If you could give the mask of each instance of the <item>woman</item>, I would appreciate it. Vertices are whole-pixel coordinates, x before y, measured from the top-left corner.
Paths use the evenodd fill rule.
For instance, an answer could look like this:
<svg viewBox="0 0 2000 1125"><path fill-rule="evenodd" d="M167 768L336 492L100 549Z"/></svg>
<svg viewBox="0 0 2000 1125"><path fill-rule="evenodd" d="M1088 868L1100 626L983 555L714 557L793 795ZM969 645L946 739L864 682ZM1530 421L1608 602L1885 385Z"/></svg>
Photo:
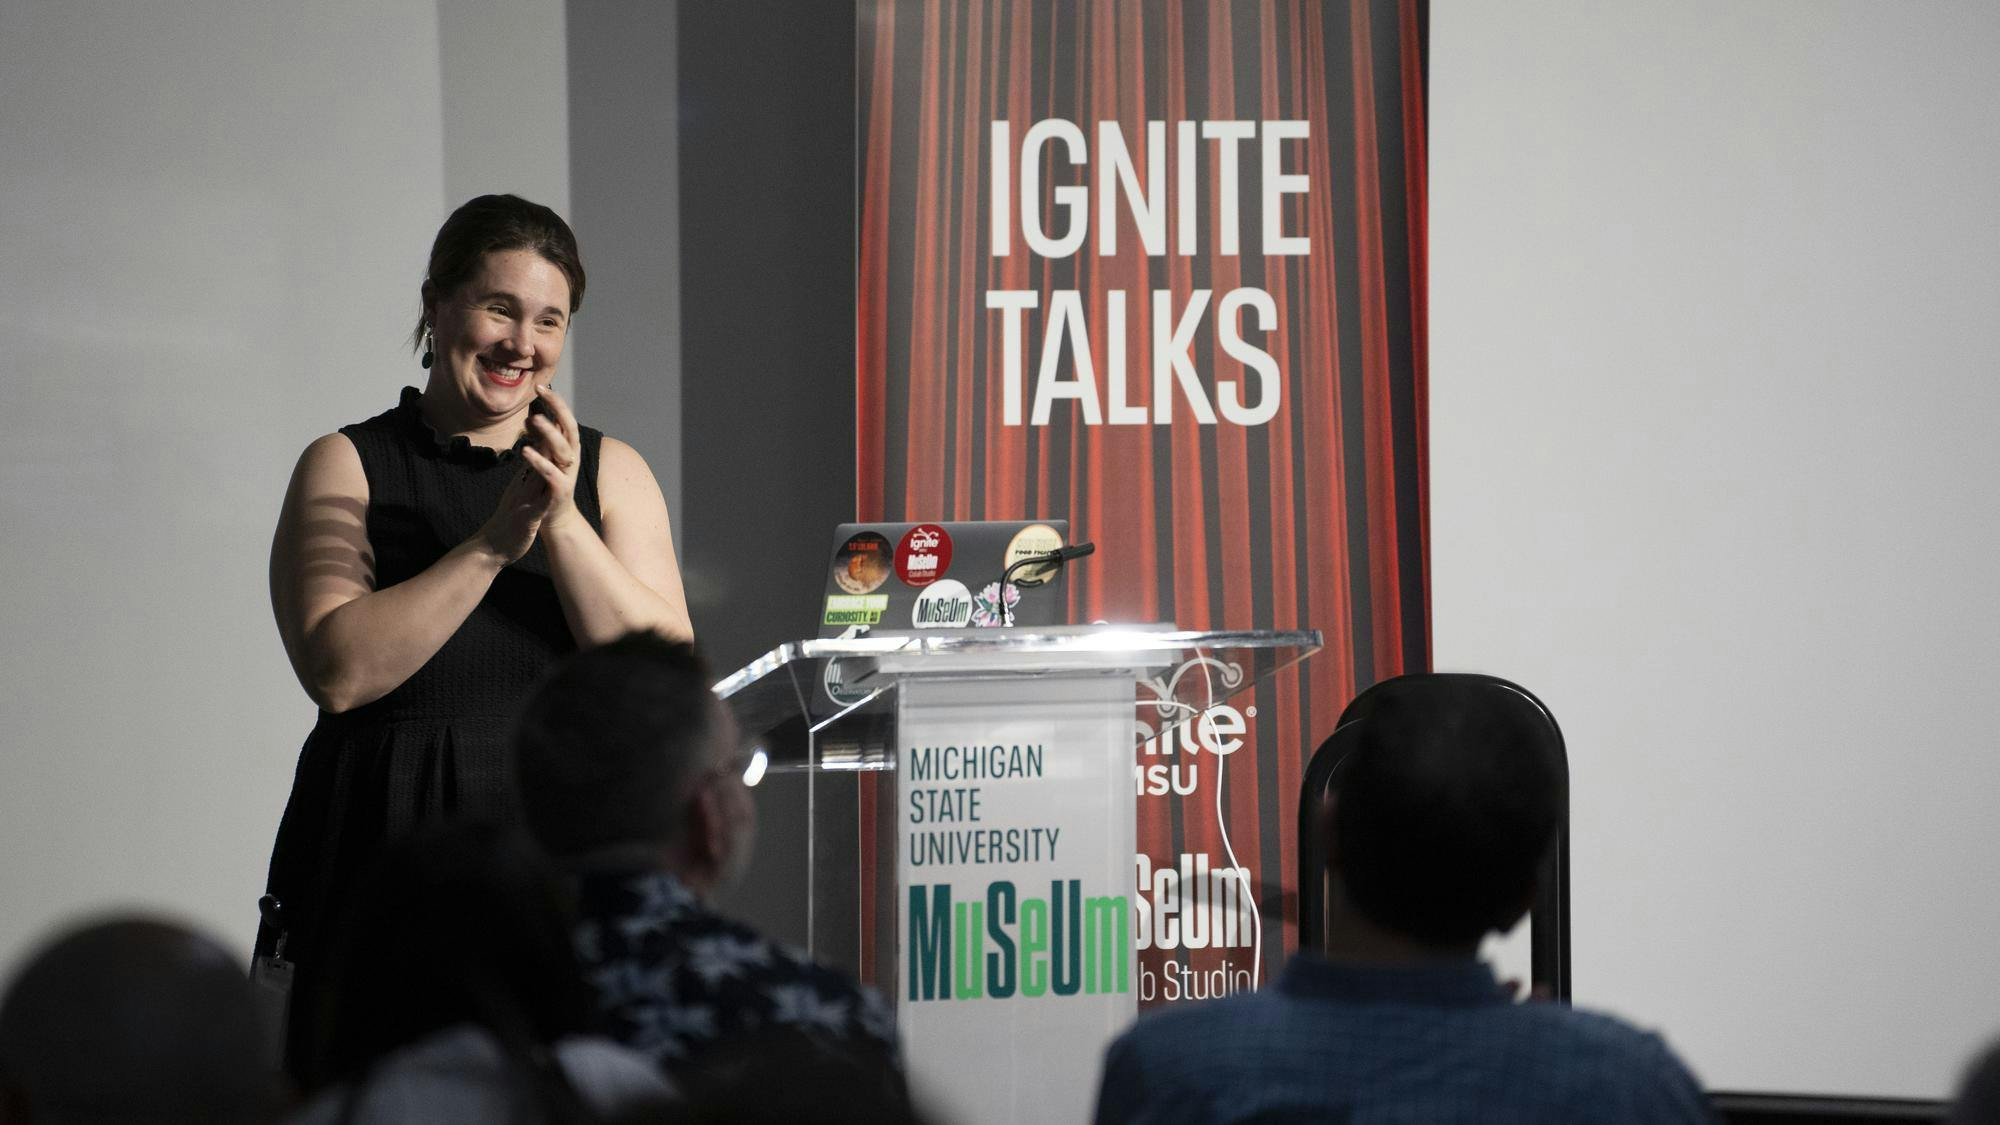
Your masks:
<svg viewBox="0 0 2000 1125"><path fill-rule="evenodd" d="M641 628L691 637L664 501L647 465L629 446L582 426L550 385L586 284L574 235L549 208L505 195L474 198L448 218L433 244L415 338L429 374L424 392L406 387L396 408L312 442L294 471L274 538L270 578L275 619L294 670L321 713L305 744L272 858L269 886L281 919L260 933L259 955L272 953L281 935L296 973L287 1064L308 1084L316 1078L325 996L333 986L323 952L356 878L385 841L428 819L446 815L510 815L504 784L504 735L513 712L550 661L566 652Z"/></svg>

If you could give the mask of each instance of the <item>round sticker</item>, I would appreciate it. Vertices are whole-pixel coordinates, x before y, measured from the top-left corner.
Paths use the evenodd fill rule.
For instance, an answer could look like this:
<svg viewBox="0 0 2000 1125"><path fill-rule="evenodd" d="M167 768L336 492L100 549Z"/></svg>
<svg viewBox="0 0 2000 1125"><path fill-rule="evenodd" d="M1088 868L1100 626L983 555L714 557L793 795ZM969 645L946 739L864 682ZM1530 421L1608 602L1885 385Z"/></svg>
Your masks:
<svg viewBox="0 0 2000 1125"><path fill-rule="evenodd" d="M845 682L843 663L841 659L831 659L826 662L823 677L823 687L829 699L837 705L845 707L864 701L871 693L864 689L846 687Z"/></svg>
<svg viewBox="0 0 2000 1125"><path fill-rule="evenodd" d="M897 575L906 584L916 587L927 586L942 577L949 569L952 557L952 541L942 527L932 524L919 524L906 533L897 547L894 562Z"/></svg>
<svg viewBox="0 0 2000 1125"><path fill-rule="evenodd" d="M845 707L864 701L871 694L864 689L846 687L844 661L840 658L831 658L826 663L823 675L823 689L827 696L835 705ZM849 639L866 634L866 626L852 625L844 629L837 639Z"/></svg>
<svg viewBox="0 0 2000 1125"><path fill-rule="evenodd" d="M848 539L836 553L833 566L833 577L837 587L850 594L867 594L882 586L891 572L891 552L887 539L875 532L859 532Z"/></svg>
<svg viewBox="0 0 2000 1125"><path fill-rule="evenodd" d="M1061 535L1054 528L1044 524L1035 524L1024 528L1013 537L1005 552L1003 567L1010 567L1024 559L1058 550L1065 545ZM1056 564L1026 565L1014 573L1011 584L1025 587L1038 586L1049 580L1056 572Z"/></svg>
<svg viewBox="0 0 2000 1125"><path fill-rule="evenodd" d="M931 584L919 594L912 611L912 625L918 629L964 627L971 624L974 606L972 594L962 582L954 579L944 579Z"/></svg>

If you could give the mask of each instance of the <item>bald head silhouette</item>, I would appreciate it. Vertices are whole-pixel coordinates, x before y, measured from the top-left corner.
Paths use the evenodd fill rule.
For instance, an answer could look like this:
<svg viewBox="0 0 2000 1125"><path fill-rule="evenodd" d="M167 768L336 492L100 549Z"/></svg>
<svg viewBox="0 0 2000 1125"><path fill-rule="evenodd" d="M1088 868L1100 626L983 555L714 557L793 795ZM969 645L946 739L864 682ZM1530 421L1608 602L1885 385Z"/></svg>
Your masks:
<svg viewBox="0 0 2000 1125"><path fill-rule="evenodd" d="M210 1122L232 1125L270 1120L276 1107L277 1078L262 1065L268 1050L243 968L217 943L182 926L144 918L117 918L88 923L57 936L24 963L0 1001L0 1122L45 1125Z"/></svg>
<svg viewBox="0 0 2000 1125"><path fill-rule="evenodd" d="M2000 1125L2000 1040L1995 1040L1967 1068L1955 1098L1948 1125Z"/></svg>

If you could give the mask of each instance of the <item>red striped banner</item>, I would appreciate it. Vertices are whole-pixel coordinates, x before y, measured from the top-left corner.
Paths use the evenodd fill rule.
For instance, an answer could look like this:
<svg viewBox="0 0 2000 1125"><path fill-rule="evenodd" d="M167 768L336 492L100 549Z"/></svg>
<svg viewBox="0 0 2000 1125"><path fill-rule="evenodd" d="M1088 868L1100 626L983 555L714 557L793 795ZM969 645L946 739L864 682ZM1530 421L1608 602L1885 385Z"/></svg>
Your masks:
<svg viewBox="0 0 2000 1125"><path fill-rule="evenodd" d="M1233 987L1260 951L1247 936L1221 946L1217 881L1192 878L1201 868L1246 867L1265 926L1261 951L1265 973L1295 941L1295 811L1303 759L1327 734L1344 703L1372 681L1429 666L1425 487L1425 76L1428 10L1419 0L876 0L861 7L857 422L859 519L874 520L1069 519L1074 541L1095 541L1099 555L1070 570L1071 620L1172 621L1185 629L1317 628L1328 642L1318 657L1233 701L1249 754L1141 754L1141 765L1165 765L1164 792L1140 797L1141 927L1157 944L1141 955L1143 1003ZM876 823L872 794L864 790L863 823ZM1218 816L1215 770L1227 769Z"/></svg>

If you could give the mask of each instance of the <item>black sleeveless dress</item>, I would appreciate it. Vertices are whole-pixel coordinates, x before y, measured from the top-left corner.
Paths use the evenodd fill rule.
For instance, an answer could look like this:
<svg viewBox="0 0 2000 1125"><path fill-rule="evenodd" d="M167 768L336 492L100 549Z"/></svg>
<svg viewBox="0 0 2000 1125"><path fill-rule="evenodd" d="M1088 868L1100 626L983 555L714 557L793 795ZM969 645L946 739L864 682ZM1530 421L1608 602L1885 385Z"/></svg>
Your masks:
<svg viewBox="0 0 2000 1125"><path fill-rule="evenodd" d="M455 816L516 819L506 776L505 744L512 718L551 662L576 648L550 575L546 550L538 540L526 555L503 569L469 617L436 654L401 685L374 702L337 715L322 711L303 747L270 864L267 889L282 902L287 958L297 964L290 1041L295 1073L313 1052L302 1021L323 1018L315 991L327 986L327 961L339 951L338 927L357 883L384 843L425 820ZM375 560L375 588L386 588L420 573L476 532L491 515L510 479L523 468L517 449L501 452L473 445L464 435L443 441L421 417L421 392L406 387L397 408L342 430L358 452L370 488L365 527ZM602 433L581 426L581 462L574 497L578 511L602 534L597 479ZM257 938L259 955L271 953L279 935L266 925Z"/></svg>

